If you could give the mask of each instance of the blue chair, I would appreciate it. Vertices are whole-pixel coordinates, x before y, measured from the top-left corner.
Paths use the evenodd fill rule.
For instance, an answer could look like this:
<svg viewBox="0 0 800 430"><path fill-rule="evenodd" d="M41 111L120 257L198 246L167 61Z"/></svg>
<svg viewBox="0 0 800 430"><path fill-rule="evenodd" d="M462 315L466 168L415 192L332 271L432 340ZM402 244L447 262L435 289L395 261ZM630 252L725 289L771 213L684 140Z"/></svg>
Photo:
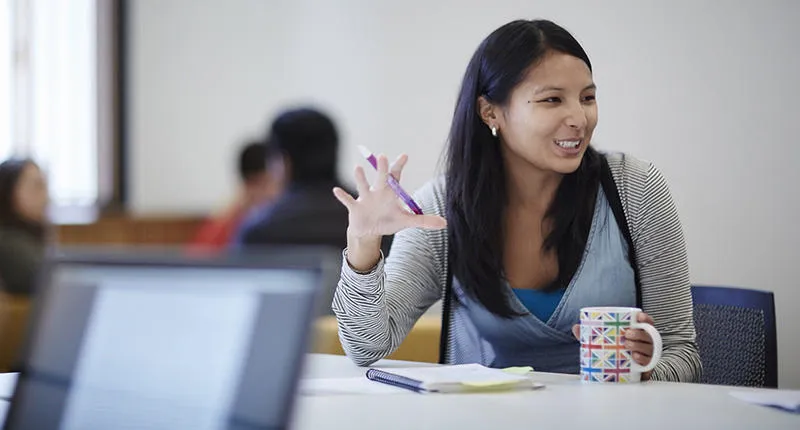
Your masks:
<svg viewBox="0 0 800 430"><path fill-rule="evenodd" d="M712 286L692 286L692 293L694 304L694 318L697 335L697 344L703 365L702 383L727 385L777 388L778 382L776 321L773 293L754 290Z"/></svg>

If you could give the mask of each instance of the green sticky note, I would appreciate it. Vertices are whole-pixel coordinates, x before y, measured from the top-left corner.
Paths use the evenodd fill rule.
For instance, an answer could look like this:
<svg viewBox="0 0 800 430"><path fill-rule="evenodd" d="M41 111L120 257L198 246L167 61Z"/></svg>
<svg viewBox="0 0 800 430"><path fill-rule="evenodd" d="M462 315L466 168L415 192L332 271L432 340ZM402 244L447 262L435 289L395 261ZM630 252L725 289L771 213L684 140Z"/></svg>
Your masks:
<svg viewBox="0 0 800 430"><path fill-rule="evenodd" d="M504 391L514 389L520 387L520 381L485 381L481 382L463 382L464 391L478 391L482 392L495 391Z"/></svg>
<svg viewBox="0 0 800 430"><path fill-rule="evenodd" d="M535 370L532 367L528 366L523 366L521 367L510 367L502 369L503 372L516 375L525 375Z"/></svg>

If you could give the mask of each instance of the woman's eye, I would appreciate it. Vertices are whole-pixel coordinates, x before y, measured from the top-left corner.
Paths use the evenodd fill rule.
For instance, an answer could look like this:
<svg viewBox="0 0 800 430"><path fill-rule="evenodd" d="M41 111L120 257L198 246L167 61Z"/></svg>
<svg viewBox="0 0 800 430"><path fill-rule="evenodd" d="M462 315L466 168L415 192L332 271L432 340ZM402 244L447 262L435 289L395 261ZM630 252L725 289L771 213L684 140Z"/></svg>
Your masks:
<svg viewBox="0 0 800 430"><path fill-rule="evenodd" d="M561 99L558 97L551 97L547 98L540 100L540 103L557 103L561 102Z"/></svg>
<svg viewBox="0 0 800 430"><path fill-rule="evenodd" d="M589 95L584 97L584 101L594 101L596 100L596 96L594 95Z"/></svg>

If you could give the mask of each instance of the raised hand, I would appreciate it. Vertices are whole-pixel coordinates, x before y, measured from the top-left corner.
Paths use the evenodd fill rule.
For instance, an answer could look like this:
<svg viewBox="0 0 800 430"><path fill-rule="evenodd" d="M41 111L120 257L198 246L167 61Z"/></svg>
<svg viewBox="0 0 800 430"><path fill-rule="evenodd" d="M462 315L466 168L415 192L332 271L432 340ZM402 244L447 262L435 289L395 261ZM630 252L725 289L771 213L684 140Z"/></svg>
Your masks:
<svg viewBox="0 0 800 430"><path fill-rule="evenodd" d="M379 256L381 236L394 234L406 228L442 229L446 227L446 219L435 215L418 215L409 211L387 184L387 179L389 174L399 181L408 157L402 154L393 164L390 171L386 156L381 155L377 157L378 173L374 184L370 185L361 166L355 167L355 176L358 194L357 199L339 187L333 189L334 196L347 208L349 214L348 239L348 260L355 269L367 269L376 263Z"/></svg>

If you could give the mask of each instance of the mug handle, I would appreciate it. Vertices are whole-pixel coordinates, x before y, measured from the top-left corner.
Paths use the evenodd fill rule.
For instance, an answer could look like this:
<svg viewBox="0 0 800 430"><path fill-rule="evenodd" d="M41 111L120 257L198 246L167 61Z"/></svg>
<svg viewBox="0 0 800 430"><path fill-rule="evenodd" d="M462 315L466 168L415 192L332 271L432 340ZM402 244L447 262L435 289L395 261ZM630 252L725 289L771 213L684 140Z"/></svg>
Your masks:
<svg viewBox="0 0 800 430"><path fill-rule="evenodd" d="M649 334L653 343L653 352L650 363L646 366L642 366L634 361L631 362L633 370L640 372L647 372L653 370L660 360L662 355L662 339L658 331L651 325L647 323L635 322L631 324L631 329L641 329Z"/></svg>

